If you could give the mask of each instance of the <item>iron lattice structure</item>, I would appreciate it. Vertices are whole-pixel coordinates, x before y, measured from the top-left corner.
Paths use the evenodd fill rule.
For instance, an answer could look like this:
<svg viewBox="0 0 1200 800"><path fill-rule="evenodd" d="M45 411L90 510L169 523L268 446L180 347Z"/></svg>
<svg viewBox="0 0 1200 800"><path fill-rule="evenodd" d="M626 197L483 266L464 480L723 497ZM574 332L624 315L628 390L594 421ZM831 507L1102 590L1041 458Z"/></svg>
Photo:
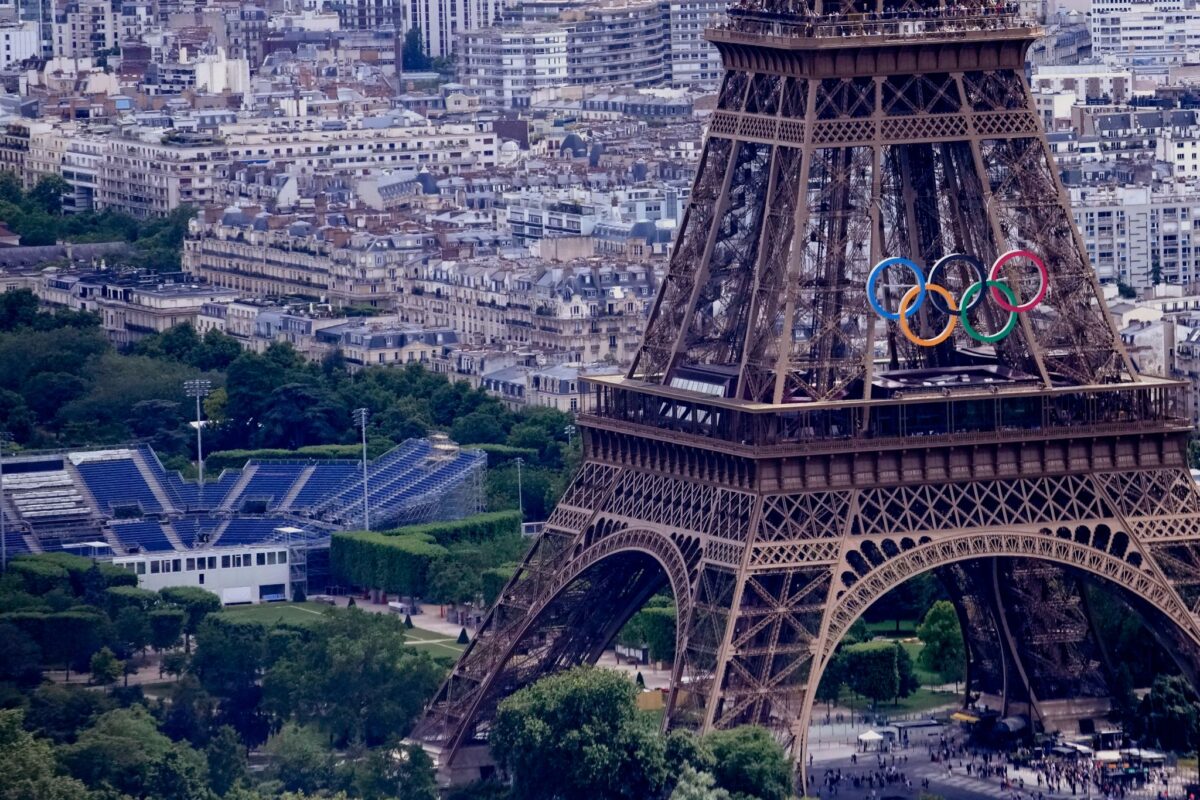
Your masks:
<svg viewBox="0 0 1200 800"><path fill-rule="evenodd" d="M676 597L679 623L674 679L664 724L707 730L754 722L769 727L800 756L805 746L815 687L842 634L871 603L910 577L934 570L949 588L968 636L968 695L1051 730L1106 711L1113 669L1091 621L1083 585L1100 583L1145 617L1185 673L1195 679L1200 667L1200 494L1186 467L1187 422L1177 410L1179 383L1136 373L1116 334L1078 236L1023 76L1024 53L1040 31L1005 7L927 8L885 0L874 6L732 8L728 24L708 31L727 69L676 246L637 359L626 377L593 379L594 407L580 417L586 455L582 469L413 734L437 754L441 769L469 774L468 746L484 740L499 700L543 674L595 659L644 600L665 585ZM1004 340L986 346L958 331L936 346L916 346L870 309L866 287L873 264L900 255L926 268L948 253L969 253L986 262L1018 247L1040 255L1049 268L1047 297ZM1001 278L1022 299L1034 293L1028 266L1012 262ZM880 300L894 309L910 275L891 268L880 285ZM927 303L911 323L928 338L945 323ZM978 328L995 331L1005 320L986 302L972 313ZM944 280L961 295L967 281L953 273Z"/></svg>

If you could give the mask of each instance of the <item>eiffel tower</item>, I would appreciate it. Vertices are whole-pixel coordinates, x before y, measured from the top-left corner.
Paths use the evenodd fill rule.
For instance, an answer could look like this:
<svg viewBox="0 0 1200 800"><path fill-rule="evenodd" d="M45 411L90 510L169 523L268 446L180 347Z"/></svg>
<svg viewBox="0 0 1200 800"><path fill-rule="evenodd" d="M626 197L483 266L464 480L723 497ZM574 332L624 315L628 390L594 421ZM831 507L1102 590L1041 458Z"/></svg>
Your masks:
<svg viewBox="0 0 1200 800"><path fill-rule="evenodd" d="M705 731L753 723L770 728L803 768L815 689L843 634L868 606L910 577L933 571L949 590L967 637L967 701L1026 719L1035 729L1069 731L1108 712L1114 664L1092 621L1087 586L1109 593L1142 618L1192 683L1200 673L1200 496L1187 468L1183 383L1138 373L1114 327L1070 211L1023 73L1026 49L1042 32L1013 5L970 2L954 6L909 0L756 0L708 31L726 70L673 254L633 366L625 376L590 379L591 407L580 416L585 463L413 734L435 755L443 780L469 780L485 765L488 724L500 699L541 676L596 659L634 612L665 586L679 609L676 654L664 725Z"/></svg>

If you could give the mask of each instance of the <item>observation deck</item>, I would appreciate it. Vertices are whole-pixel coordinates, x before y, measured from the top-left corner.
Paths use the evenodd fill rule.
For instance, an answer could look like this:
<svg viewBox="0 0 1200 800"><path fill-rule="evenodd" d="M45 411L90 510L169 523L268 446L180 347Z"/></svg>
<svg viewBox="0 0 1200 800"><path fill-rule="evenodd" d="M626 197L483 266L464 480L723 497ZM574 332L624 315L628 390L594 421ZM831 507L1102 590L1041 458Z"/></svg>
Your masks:
<svg viewBox="0 0 1200 800"><path fill-rule="evenodd" d="M904 44L920 44L959 41L1034 40L1043 33L1036 21L1020 15L1017 3L970 6L942 6L908 10L884 10L855 13L812 14L767 10L756 4L730 7L725 22L706 29L706 38L715 43L745 44L785 49L823 49Z"/></svg>

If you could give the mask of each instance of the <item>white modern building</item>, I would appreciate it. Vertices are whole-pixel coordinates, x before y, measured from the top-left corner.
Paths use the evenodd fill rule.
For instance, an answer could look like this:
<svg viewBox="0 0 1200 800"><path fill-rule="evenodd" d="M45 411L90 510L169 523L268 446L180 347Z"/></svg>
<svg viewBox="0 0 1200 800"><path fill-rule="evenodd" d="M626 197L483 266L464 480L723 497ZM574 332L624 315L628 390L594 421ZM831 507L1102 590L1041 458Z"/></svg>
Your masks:
<svg viewBox="0 0 1200 800"><path fill-rule="evenodd" d="M1180 64L1193 60L1187 57L1200 47L1200 9L1182 0L1093 0L1091 10L1091 27L1093 54L1099 57L1110 56L1125 64L1152 65Z"/></svg>
<svg viewBox="0 0 1200 800"><path fill-rule="evenodd" d="M1200 214L1195 208L1196 184L1168 183L1152 185L1089 187L1070 187L1071 204L1076 224L1083 236L1088 255L1101 280L1119 282L1138 289L1147 288L1159 282L1186 285L1196 281L1200 273L1199 254L1193 244L1194 221Z"/></svg>
<svg viewBox="0 0 1200 800"><path fill-rule="evenodd" d="M37 22L25 21L24 22L0 24L0 69L6 70L28 59L41 55L41 45L39 28Z"/></svg>
<svg viewBox="0 0 1200 800"><path fill-rule="evenodd" d="M497 26L463 34L460 55L459 81L488 97L502 100L506 105L514 107L527 106L536 91L568 84L567 58L568 32L564 25L528 23L519 27Z"/></svg>
<svg viewBox="0 0 1200 800"><path fill-rule="evenodd" d="M410 0L406 9L405 29L419 28L427 55L436 58L446 58L455 52L462 34L488 27L499 21L503 4L500 0Z"/></svg>
<svg viewBox="0 0 1200 800"><path fill-rule="evenodd" d="M202 549L184 552L176 551L159 551L113 557L113 563L138 575L138 587L154 591L174 586L196 586L217 594L225 604L253 603L274 600L292 599L291 568L289 550L279 543L267 545Z"/></svg>
<svg viewBox="0 0 1200 800"><path fill-rule="evenodd" d="M719 52L704 37L704 30L716 19L723 15L727 3L723 0L684 0L684 2L663 2L661 7L667 34L667 66L670 82L676 86L712 86L718 83L723 73Z"/></svg>

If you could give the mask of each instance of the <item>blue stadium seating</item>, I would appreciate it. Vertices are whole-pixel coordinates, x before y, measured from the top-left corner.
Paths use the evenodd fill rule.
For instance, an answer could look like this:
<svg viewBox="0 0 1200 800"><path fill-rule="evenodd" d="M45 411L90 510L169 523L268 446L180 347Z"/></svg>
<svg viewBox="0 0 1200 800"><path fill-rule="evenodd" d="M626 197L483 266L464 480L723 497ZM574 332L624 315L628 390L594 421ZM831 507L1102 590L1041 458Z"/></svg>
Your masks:
<svg viewBox="0 0 1200 800"><path fill-rule="evenodd" d="M30 552L23 536L18 532L6 531L4 535L7 553L7 557L11 559L13 556Z"/></svg>
<svg viewBox="0 0 1200 800"><path fill-rule="evenodd" d="M425 458L433 449L427 440L409 440L368 465L368 488L371 502L375 503L379 498L389 496L402 481L408 480L410 475L422 465ZM362 480L360 474L352 474L347 481L332 495L324 503L331 508L351 506L361 502L362 490Z"/></svg>
<svg viewBox="0 0 1200 800"><path fill-rule="evenodd" d="M204 517L186 517L174 521L173 526L181 542L185 547L204 546L204 544L198 542L200 534L206 532L210 534L214 533L220 524L220 520Z"/></svg>
<svg viewBox="0 0 1200 800"><path fill-rule="evenodd" d="M161 513L163 509L132 459L121 458L80 463L77 468L102 511L110 511L115 507L139 504L145 513Z"/></svg>
<svg viewBox="0 0 1200 800"><path fill-rule="evenodd" d="M244 501L255 499L267 499L267 507L273 509L280 505L297 479L308 465L301 462L288 462L286 463L257 463L254 467L254 472L234 502L239 506Z"/></svg>
<svg viewBox="0 0 1200 800"><path fill-rule="evenodd" d="M460 476L468 470L477 459L476 454L469 454L463 453L451 461L445 462L404 488L390 499L390 504L403 504L407 501L416 499L450 480Z"/></svg>
<svg viewBox="0 0 1200 800"><path fill-rule="evenodd" d="M118 540L126 549L137 548L143 551L155 552L175 549L164 532L162 526L155 522L145 521L124 523L114 523L110 527Z"/></svg>
<svg viewBox="0 0 1200 800"><path fill-rule="evenodd" d="M294 521L284 518L236 518L229 520L228 524L214 544L221 546L243 545L260 543L275 536L275 529L281 527L302 527Z"/></svg>
<svg viewBox="0 0 1200 800"><path fill-rule="evenodd" d="M296 510L303 510L319 504L343 484L355 476L361 474L360 465L350 462L328 462L315 464L315 469L291 503L290 508Z"/></svg>

